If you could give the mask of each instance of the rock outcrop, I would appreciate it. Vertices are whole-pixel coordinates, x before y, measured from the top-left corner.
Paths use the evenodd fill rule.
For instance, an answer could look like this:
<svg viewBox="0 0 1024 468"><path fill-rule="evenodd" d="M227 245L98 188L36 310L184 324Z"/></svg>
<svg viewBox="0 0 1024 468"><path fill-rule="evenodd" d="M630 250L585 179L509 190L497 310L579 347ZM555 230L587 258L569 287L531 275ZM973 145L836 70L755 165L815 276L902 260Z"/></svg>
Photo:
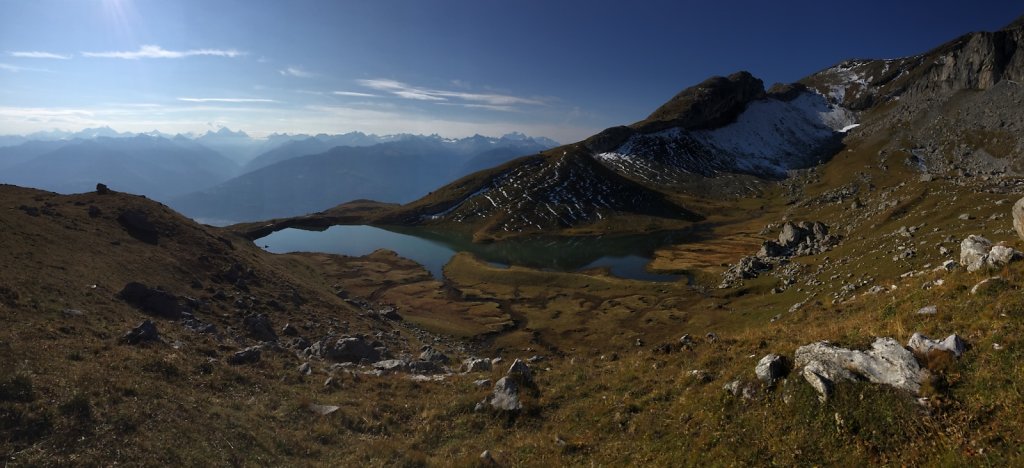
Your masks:
<svg viewBox="0 0 1024 468"><path fill-rule="evenodd" d="M148 314L170 319L176 319L181 318L182 308L176 296L168 292L158 288L151 288L142 283L132 282L126 285L118 294L119 298Z"/></svg>
<svg viewBox="0 0 1024 468"><path fill-rule="evenodd" d="M787 222L783 224L778 239L765 241L756 255L744 257L723 273L723 279L719 287L724 288L732 287L745 279L755 278L764 272L772 270L777 266L788 262L789 258L801 256L815 255L829 250L839 243L840 237L829 234L829 227L822 222L809 222L805 221L800 223Z"/></svg>
<svg viewBox="0 0 1024 468"><path fill-rule="evenodd" d="M976 235L970 235L961 242L960 262L969 272L973 272L985 269L996 269L1001 268L1014 261L1024 258L1024 254L1012 248L1002 245L994 245L986 238Z"/></svg>
<svg viewBox="0 0 1024 468"><path fill-rule="evenodd" d="M329 337L314 343L304 350L303 354L307 356L313 356L338 362L343 362L359 363L365 360L371 364L381 360L383 347L367 342L363 336L350 337L346 336L335 341Z"/></svg>
<svg viewBox="0 0 1024 468"><path fill-rule="evenodd" d="M902 390L916 393L920 390L921 369L913 354L892 338L877 338L869 351L858 351L837 347L823 341L803 346L797 349L795 355L795 366L802 368L801 375L820 393L820 398L823 402L829 397L836 382L866 380L873 383L889 385Z"/></svg>

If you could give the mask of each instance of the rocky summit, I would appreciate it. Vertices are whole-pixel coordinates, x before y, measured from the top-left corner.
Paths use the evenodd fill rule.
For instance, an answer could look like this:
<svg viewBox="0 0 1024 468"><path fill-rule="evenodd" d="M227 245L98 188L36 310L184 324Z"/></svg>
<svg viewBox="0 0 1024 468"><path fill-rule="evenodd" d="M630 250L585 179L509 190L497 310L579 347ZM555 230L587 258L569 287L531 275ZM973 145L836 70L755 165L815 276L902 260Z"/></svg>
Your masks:
<svg viewBox="0 0 1024 468"><path fill-rule="evenodd" d="M77 194L0 184L0 456L5 466L123 465L246 466L675 466L679 465L826 466L1021 466L1024 293L1024 18L1000 30L969 33L904 58L841 60L793 83L768 85L744 70L671 89L663 104L573 143L558 145L512 133L500 139L424 137L436 146L471 145L474 164L444 171L453 178L407 204L355 199L306 215L221 226L206 225L110 181L74 179ZM295 143L251 160L261 173L228 184L246 194L241 203L259 205L259 183L290 156L341 141L285 181L317 195L372 187L371 178L339 168L395 151L401 162L418 155L410 142L373 149L365 134L286 139ZM512 115L528 105L555 112L553 99L476 92L459 80L456 91L386 79L358 79L359 91L294 91L298 95L362 102L345 104L376 120L389 120L406 102ZM38 52L8 52L2 73L37 73L15 58L60 61L232 60L266 64L254 51L145 49L90 53L61 60ZM223 129L193 138L175 137L175 151L208 143L243 158L249 136ZM125 143L95 142L78 133L27 144L45 155L61 142L77 148L121 148ZM183 98L187 102L271 107L284 113L285 98ZM296 65L275 71L274 77L314 85L332 78ZM391 235L418 242L410 259L374 243ZM335 243L369 243L360 253L330 253ZM519 157L490 148L499 142L529 151ZM339 113L350 109L336 103L304 110ZM129 188L146 187L149 163ZM1 146L0 164L21 164ZM341 225L363 226L326 241ZM305 240L285 247L275 243L288 235ZM554 257L542 267L525 261L531 257ZM394 171L416 176L419 166Z"/></svg>

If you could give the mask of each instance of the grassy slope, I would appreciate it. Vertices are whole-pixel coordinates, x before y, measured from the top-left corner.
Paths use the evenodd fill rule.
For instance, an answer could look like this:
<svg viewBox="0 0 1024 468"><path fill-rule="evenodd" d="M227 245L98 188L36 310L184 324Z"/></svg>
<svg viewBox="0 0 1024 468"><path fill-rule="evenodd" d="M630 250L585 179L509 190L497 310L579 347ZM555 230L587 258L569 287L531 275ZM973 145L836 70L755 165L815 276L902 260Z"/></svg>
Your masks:
<svg viewBox="0 0 1024 468"><path fill-rule="evenodd" d="M237 238L234 252L219 248L222 232L193 226L155 248L132 240L108 217L122 206L152 204L122 194L108 200L93 194L67 197L4 188L4 227L5 256L4 285L18 296L3 305L8 324L0 340L8 359L3 366L4 453L20 462L112 463L118 462L295 464L321 462L380 465L470 464L484 448L511 464L712 464L1013 463L1020 455L1020 340L1024 299L1012 292L973 297L965 292L985 275L952 272L941 287L925 290L919 286L939 273L901 280L900 273L942 260L933 246L945 237L977 233L1014 242L1007 216L989 221L988 215L1009 212L995 200L1016 198L977 186L963 189L951 181L920 182L896 159L877 169L877 146L865 141L804 180L805 199L849 182L851 173L867 169L876 188L859 196L869 208L897 199L896 206L851 214L847 202L786 206L780 196L748 204L764 207L754 222L722 225L719 234L756 238L759 224L786 216L824 220L845 235L844 243L826 256L800 259L824 285L797 285L781 294L765 294L778 281L766 276L734 290L714 290L712 278L699 285L638 283L603 276L492 268L467 256L458 257L446 268L447 284L426 279L423 271L385 252L358 259L323 255L266 255ZM317 362L313 377L300 377L293 371L299 361L287 352L266 353L263 362L246 368L208 362L244 345L189 334L174 323L158 322L168 343L134 348L116 344L116 337L143 316L110 297L124 281L141 280L184 293L193 277L213 287L216 272L241 259L263 279L252 295L272 297L300 287L310 304L287 310L274 323L314 321L324 325L350 320L353 328L371 331L380 324L366 321L332 294L337 288L370 301L397 303L408 320L398 327L415 350L421 327L457 336L475 335L476 353L511 357L541 354L549 357L536 367L541 394L527 399L528 410L513 418L471 410L488 392L471 385L480 375L453 376L442 382L415 383L401 376L336 375L337 387L324 388L327 371ZM874 336L892 336L903 342L916 330L937 338L956 331L973 346L961 361L942 367L930 408L920 407L911 396L868 384L842 384L834 401L821 405L805 383L794 378L749 402L725 395L720 386L735 378L752 380L755 359L771 351L791 356L797 346L825 338L853 348L866 346ZM898 284L897 292L832 304L831 295L844 281L829 279L840 272L874 276L876 284ZM918 256L907 262L889 260L888 235L903 225L920 225ZM711 249L727 262L755 250L751 241L725 245L713 240L680 250ZM695 348L662 354L655 345L672 343L685 332L699 338ZM205 318L221 327L237 326L237 314L225 303ZM49 202L63 217L30 217L16 208L22 204L44 207ZM309 402L341 405L340 412L321 418L304 408ZM1024 267L1016 265L1002 272L1015 292L1024 279ZM937 316L916 316L918 307L935 303L941 308ZM106 214L97 221L87 218L87 205L96 203ZM221 256L214 267L197 263L211 249ZM513 327L495 335L491 326L510 318ZM789 306L814 294L807 306L788 314ZM87 311L84 317L63 316L66 306ZM699 340L709 330L722 337L714 344ZM691 376L690 370L707 370L710 383ZM160 211L173 224L189 225L172 213ZM957 220L960 212L971 212L973 221ZM29 398L13 391L31 386ZM102 292L81 287L100 284Z"/></svg>

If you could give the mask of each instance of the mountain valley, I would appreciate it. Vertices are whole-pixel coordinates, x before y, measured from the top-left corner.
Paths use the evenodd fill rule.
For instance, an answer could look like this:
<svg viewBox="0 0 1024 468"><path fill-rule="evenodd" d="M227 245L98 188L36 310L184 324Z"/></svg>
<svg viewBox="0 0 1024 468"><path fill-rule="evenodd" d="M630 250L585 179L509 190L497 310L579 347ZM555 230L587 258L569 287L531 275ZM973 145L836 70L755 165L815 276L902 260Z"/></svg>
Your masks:
<svg viewBox="0 0 1024 468"><path fill-rule="evenodd" d="M1024 23L1023 17L1000 31L969 33L914 57L846 60L793 83L768 86L747 71L708 79L678 93L643 119L565 145L520 134L459 139L404 135L383 142L358 133L288 139L260 153L229 144L240 135L222 132L219 153L195 140L151 136L22 142L18 153L0 147L3 180L40 189L0 184L0 313L8 323L0 332L0 457L14 465L89 464L464 466L543 465L1018 465L1024 457L1020 358L1024 348ZM291 228L318 232L341 226L373 226L444 244L455 252L439 274L388 249L357 256L315 252L269 253L266 237ZM652 250L646 272L680 277L663 283L622 278L603 267L562 270L489 260L484 247L547 245L551 249L638 242L646 236L665 236ZM177 177L161 195L138 154L193 162L169 149L216 161L213 170L160 168L159 178ZM94 165L68 161L96 146L117 144L124 152L103 151L102 166L132 173L102 187ZM61 157L60 187L33 179ZM218 228L188 218L248 221Z"/></svg>

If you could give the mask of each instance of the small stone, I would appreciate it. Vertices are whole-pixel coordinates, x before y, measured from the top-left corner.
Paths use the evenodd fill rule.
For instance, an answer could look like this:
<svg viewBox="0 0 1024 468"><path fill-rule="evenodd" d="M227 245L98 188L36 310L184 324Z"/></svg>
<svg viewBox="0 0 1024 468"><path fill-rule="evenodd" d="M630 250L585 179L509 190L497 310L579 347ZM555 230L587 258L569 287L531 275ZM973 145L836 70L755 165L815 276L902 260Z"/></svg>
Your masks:
<svg viewBox="0 0 1024 468"><path fill-rule="evenodd" d="M937 314L937 306L933 305L931 305L920 308L916 313L920 315L932 315Z"/></svg>
<svg viewBox="0 0 1024 468"><path fill-rule="evenodd" d="M476 380L473 382L474 386L478 387L479 388L485 388L491 385L492 381L489 379L479 379L481 380Z"/></svg>
<svg viewBox="0 0 1024 468"><path fill-rule="evenodd" d="M301 364L297 369L298 371L301 375L311 375L312 373L312 368L309 362Z"/></svg>
<svg viewBox="0 0 1024 468"><path fill-rule="evenodd" d="M261 358L261 348L258 346L251 346L253 347L246 348L229 356L227 360L228 364L234 365L249 364L259 362Z"/></svg>
<svg viewBox="0 0 1024 468"><path fill-rule="evenodd" d="M307 409L315 414L322 416L326 416L335 412L341 408L339 406L331 405L322 405L310 403L307 407Z"/></svg>
<svg viewBox="0 0 1024 468"><path fill-rule="evenodd" d="M914 333L908 342L907 347L921 355L925 355L934 350L947 351L953 353L956 357L960 357L966 349L966 345L962 339L956 334L952 334L941 341L933 341L926 336L920 333Z"/></svg>
<svg viewBox="0 0 1024 468"><path fill-rule="evenodd" d="M489 450L484 450L480 455L480 459L482 463L489 464L496 464L496 462L491 454Z"/></svg>
<svg viewBox="0 0 1024 468"><path fill-rule="evenodd" d="M281 334L287 336L298 336L299 332L298 328L288 322L281 330Z"/></svg>

